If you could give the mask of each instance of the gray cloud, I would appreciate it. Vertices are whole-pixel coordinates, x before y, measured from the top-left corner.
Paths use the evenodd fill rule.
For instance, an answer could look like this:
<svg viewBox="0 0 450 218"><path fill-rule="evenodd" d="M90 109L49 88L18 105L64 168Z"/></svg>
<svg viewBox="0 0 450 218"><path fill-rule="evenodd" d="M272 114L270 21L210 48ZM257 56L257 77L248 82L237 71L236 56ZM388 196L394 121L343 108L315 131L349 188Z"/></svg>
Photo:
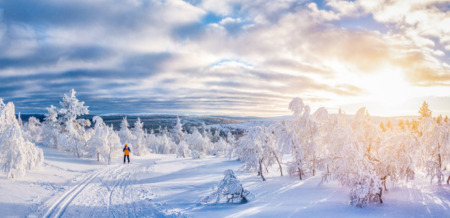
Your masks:
<svg viewBox="0 0 450 218"><path fill-rule="evenodd" d="M348 75L358 76L372 74L391 67L399 67L412 84L432 87L438 85L445 86L449 85L447 52L441 59L433 59L428 52L420 49L402 36L389 33L383 34L374 29L347 29L319 17L321 10L330 10L337 15L333 19L358 17L361 13L371 14L369 9L359 3L330 2L326 8L317 8L316 12L310 11L310 1L240 1L236 0L218 1L139 0L135 1L58 1L52 0L34 1L17 0L0 2L0 85L0 97L15 103L19 112L43 112L50 104L57 105L63 94L73 88L77 90L80 100L85 101L93 113L163 113L168 112L246 114L287 114L286 106L290 99L299 96L316 105L339 99L347 99L372 94L361 84L346 80ZM438 40L443 50L448 43L443 38ZM383 11L375 11L377 20ZM352 14L357 8L358 14Z"/></svg>

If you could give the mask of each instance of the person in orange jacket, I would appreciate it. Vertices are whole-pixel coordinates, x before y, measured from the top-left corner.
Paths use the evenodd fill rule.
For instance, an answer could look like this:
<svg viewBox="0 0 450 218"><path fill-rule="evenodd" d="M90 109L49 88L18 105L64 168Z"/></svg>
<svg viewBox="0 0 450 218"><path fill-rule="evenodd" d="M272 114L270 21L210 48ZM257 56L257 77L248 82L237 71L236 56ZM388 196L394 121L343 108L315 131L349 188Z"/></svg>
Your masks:
<svg viewBox="0 0 450 218"><path fill-rule="evenodd" d="M126 161L126 157L128 159L128 163L130 163L130 157L129 159L130 149L126 143L124 149L123 147L124 157L124 165Z"/></svg>

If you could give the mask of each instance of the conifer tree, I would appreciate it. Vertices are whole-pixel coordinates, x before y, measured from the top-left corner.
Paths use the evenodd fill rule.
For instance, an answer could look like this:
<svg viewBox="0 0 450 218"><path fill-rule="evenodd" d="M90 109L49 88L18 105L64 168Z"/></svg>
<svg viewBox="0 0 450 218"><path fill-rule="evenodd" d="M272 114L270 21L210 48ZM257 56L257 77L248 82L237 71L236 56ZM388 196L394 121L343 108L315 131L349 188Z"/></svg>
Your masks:
<svg viewBox="0 0 450 218"><path fill-rule="evenodd" d="M426 101L424 101L420 109L419 108L419 113L421 117L421 118L426 117L431 117L432 112L431 111L429 108L429 106Z"/></svg>

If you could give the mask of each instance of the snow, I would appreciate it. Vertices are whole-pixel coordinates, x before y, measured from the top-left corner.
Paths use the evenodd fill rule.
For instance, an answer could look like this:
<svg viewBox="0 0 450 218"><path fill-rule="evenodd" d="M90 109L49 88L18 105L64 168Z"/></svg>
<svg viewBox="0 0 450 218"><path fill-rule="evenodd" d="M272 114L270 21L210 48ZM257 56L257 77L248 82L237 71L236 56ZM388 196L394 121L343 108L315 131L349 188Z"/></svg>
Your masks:
<svg viewBox="0 0 450 218"><path fill-rule="evenodd" d="M69 153L64 153L41 145L45 158L43 165L38 169L30 172L24 177L13 179L0 178L0 207L2 217L15 216L43 217L44 215L68 217L229 217L378 217L447 217L450 209L450 186L446 185L431 184L424 173L417 173L415 181L393 184L388 180L388 191L384 193L383 204L370 204L364 208L352 207L348 201L349 190L334 182L320 184L321 176L310 177L299 181L297 176L286 176L280 177L276 170L270 170L273 174L267 174L265 183L253 172L240 171L244 163L239 161L209 156L202 159L177 158L172 154L168 155L152 154L138 157L131 155L131 164L122 164L122 157L112 159L111 165L105 165L89 159L78 158ZM233 170L244 188L255 194L255 198L244 204L200 204L201 198L211 193L213 187L223 179L223 172L228 169Z"/></svg>

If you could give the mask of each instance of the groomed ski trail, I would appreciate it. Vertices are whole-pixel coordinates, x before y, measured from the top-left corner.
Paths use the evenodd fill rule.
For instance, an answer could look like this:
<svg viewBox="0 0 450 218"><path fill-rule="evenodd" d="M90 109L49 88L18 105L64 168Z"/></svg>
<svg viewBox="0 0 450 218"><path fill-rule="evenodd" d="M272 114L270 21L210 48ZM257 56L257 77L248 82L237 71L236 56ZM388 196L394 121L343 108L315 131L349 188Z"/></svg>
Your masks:
<svg viewBox="0 0 450 218"><path fill-rule="evenodd" d="M88 176L82 181L69 190L54 203L51 206L44 215L43 217L61 217L67 207L80 192L95 178L102 172L106 170L107 169L103 169L95 172Z"/></svg>
<svg viewBox="0 0 450 218"><path fill-rule="evenodd" d="M90 173L79 182L63 194L56 200L52 198L43 203L40 208L34 215L41 217L72 217L76 216L81 217L137 217L155 214L161 214L156 209L153 204L138 194L143 192L153 194L137 182L136 176L143 173L147 174L151 173L153 162L142 161L142 163L122 164L109 165Z"/></svg>

